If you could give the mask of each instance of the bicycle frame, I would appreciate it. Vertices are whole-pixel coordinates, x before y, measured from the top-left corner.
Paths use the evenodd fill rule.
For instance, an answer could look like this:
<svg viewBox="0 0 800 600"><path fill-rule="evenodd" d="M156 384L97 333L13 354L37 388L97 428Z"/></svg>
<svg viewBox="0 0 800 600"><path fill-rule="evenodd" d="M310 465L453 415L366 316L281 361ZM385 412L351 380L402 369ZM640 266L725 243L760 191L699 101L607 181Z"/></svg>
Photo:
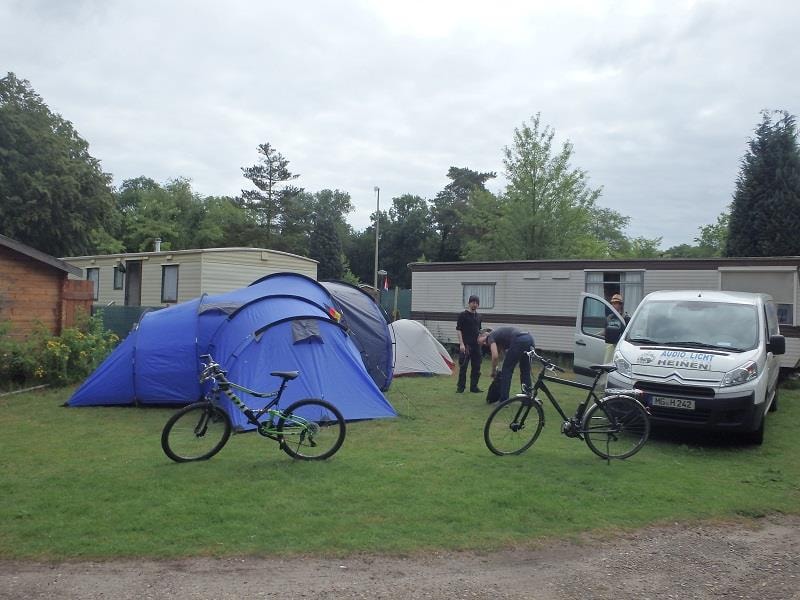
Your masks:
<svg viewBox="0 0 800 600"><path fill-rule="evenodd" d="M566 379L548 374L548 368L543 365L535 383L529 393L531 398L535 398L538 391L543 391L545 395L564 421L574 420L576 424L579 424L590 401L597 403L602 404L602 399L594 392L602 373L598 373L592 384L587 384ZM588 390L586 398L578 404L574 415L570 418L564 411L552 393L547 386L546 381L580 389Z"/></svg>
<svg viewBox="0 0 800 600"><path fill-rule="evenodd" d="M209 395L213 395L214 404L218 404L217 400L220 392L224 393L228 398L245 416L250 424L255 426L259 434L277 441L280 439L272 427L274 418L280 418L286 415L278 408L272 408L277 406L288 382L288 378L283 378L279 390L271 392L259 392L229 381L222 370L216 365L210 365L204 373L204 380L210 379L215 383ZM249 407L233 392L231 388L244 392L259 398L275 398L263 408L255 411ZM292 419L297 425L301 425L300 430L296 432L298 434L305 430L310 424L301 417L294 415ZM284 429L281 434L284 437L295 432ZM266 421L260 420L266 413L271 417Z"/></svg>

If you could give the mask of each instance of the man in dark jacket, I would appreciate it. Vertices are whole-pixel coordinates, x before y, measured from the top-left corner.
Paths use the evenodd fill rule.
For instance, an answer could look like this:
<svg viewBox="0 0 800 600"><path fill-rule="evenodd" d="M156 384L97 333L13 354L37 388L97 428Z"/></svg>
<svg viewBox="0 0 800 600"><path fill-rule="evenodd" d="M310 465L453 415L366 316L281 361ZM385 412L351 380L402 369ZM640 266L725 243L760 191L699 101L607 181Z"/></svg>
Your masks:
<svg viewBox="0 0 800 600"><path fill-rule="evenodd" d="M514 368L518 363L520 370L520 377L523 384L529 387L532 385L530 360L525 352L534 346L534 339L530 333L511 326L505 326L490 330L484 330L478 337L478 343L490 349L491 355L492 377L500 376L500 401L507 399L510 394L511 381ZM499 375L497 371L497 366L499 359L499 354L501 350L506 354Z"/></svg>
<svg viewBox="0 0 800 600"><path fill-rule="evenodd" d="M478 343L478 335L481 329L481 317L477 311L479 300L478 296L473 295L469 297L467 309L459 314L456 328L459 341L459 372L457 386L457 393L463 393L466 383L467 366L471 364L470 383L470 392L479 393L483 390L478 389L482 356L481 349Z"/></svg>

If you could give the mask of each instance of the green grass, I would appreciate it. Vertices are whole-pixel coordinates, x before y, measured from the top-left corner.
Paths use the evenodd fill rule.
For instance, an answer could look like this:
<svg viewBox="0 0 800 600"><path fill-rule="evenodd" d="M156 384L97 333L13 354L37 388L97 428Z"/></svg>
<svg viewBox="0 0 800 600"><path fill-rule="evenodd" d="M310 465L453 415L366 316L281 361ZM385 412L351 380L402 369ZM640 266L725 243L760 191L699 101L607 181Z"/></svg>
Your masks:
<svg viewBox="0 0 800 600"><path fill-rule="evenodd" d="M103 408L61 408L71 389L0 397L0 471L0 557L48 559L314 554L342 555L361 552L411 553L422 550L488 549L536 544L550 537L577 537L584 532L625 530L656 522L734 519L800 511L800 466L792 433L800 423L800 390L782 390L780 411L768 415L765 444L760 448L704 436L657 436L635 457L607 465L578 440L562 437L556 412L546 405L546 427L536 444L522 456L500 458L491 454L483 444L482 428L489 410L481 394L455 395L453 378L397 378L388 396L401 415L396 419L349 424L345 445L332 460L320 463L293 462L276 444L253 433L234 436L220 454L205 463L173 464L160 450L160 431L173 409ZM581 392L557 386L556 393L572 409Z"/></svg>

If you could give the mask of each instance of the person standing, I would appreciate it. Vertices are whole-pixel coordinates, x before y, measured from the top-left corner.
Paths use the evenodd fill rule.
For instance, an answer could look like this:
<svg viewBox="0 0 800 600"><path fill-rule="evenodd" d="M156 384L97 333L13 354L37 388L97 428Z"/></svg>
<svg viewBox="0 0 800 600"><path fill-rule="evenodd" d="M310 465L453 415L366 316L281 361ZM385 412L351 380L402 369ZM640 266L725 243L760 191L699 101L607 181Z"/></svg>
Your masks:
<svg viewBox="0 0 800 600"><path fill-rule="evenodd" d="M609 313L606 318L607 320L604 335L606 346L604 357L604 363L608 363L612 362L615 348L630 319L630 315L624 310L624 300L622 294L616 293L611 296L610 303L613 307L623 318L621 321L614 313Z"/></svg>
<svg viewBox="0 0 800 600"><path fill-rule="evenodd" d="M459 343L459 370L457 386L457 393L464 393L468 366L471 366L470 381L470 392L477 393L483 392L478 387L482 357L481 348L478 342L478 336L481 329L481 317L477 311L480 303L477 295L471 295L468 300L468 306L458 317L456 326Z"/></svg>
<svg viewBox="0 0 800 600"><path fill-rule="evenodd" d="M525 352L534 346L534 339L530 333L511 326L505 326L490 330L484 330L479 334L478 343L489 348L491 353L491 374L492 378L500 376L500 393L499 400L504 401L509 397L512 376L515 366L519 365L522 384L528 387L532 386L530 359ZM499 352L504 351L504 359L500 373L497 373L497 365L499 361Z"/></svg>

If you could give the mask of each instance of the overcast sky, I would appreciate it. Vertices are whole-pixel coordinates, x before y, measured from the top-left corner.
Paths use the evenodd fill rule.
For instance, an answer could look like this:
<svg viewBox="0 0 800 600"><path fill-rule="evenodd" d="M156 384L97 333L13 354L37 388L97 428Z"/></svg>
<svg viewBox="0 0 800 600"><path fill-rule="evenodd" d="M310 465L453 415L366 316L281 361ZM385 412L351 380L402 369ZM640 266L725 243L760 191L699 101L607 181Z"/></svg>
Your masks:
<svg viewBox="0 0 800 600"><path fill-rule="evenodd" d="M514 130L536 114L574 147L573 165L588 172L591 186L604 188L600 204L630 217L629 236L663 237L662 248L694 241L700 226L711 224L730 203L741 159L764 107L800 113L799 43L800 3L795 0L670 1L556 1L391 0L282 1L0 0L0 76L10 71L27 80L53 110L72 122L116 184L142 174L159 182L186 176L200 195L238 195L247 184L240 169L258 162L257 145L268 141L286 157L305 190L338 189L350 192L356 210L347 219L357 230L368 226L379 185L382 210L388 208L392 198L408 192L431 200L448 182L446 173L450 165L499 173L488 187L497 193L504 188L502 148L512 143Z"/></svg>

